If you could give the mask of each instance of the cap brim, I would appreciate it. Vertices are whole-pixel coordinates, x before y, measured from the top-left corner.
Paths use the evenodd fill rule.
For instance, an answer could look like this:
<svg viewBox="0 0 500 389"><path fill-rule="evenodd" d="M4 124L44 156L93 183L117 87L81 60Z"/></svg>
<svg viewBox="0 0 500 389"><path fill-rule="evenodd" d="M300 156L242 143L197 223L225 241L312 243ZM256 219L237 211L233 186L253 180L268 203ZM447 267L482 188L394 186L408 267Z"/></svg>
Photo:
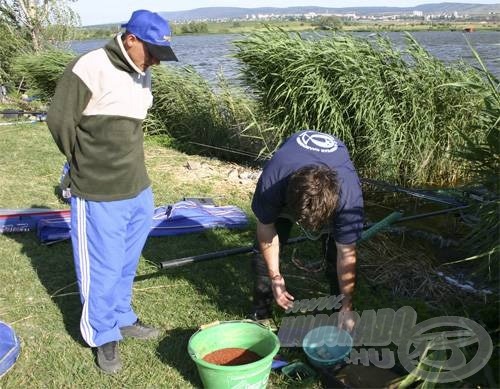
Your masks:
<svg viewBox="0 0 500 389"><path fill-rule="evenodd" d="M161 61L178 61L178 60L171 47L169 46L164 46L154 45L150 43L146 42L145 42L150 53L150 54L156 58Z"/></svg>

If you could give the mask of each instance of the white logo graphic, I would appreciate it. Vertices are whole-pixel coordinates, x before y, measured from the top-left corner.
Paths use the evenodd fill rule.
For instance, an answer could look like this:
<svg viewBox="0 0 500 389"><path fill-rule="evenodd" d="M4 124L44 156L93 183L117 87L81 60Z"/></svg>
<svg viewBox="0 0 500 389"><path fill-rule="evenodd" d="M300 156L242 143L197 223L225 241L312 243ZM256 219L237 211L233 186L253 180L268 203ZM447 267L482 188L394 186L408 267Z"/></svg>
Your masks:
<svg viewBox="0 0 500 389"><path fill-rule="evenodd" d="M338 147L338 143L332 135L319 133L311 131L306 131L296 138L299 145L304 148L310 150L324 153L328 153L335 152Z"/></svg>
<svg viewBox="0 0 500 389"><path fill-rule="evenodd" d="M390 348L377 348L382 346L396 345L399 361L406 371L418 379L433 383L454 383L469 377L480 371L489 362L494 350L493 342L486 329L471 319L455 316L442 316L426 320L417 324L417 313L412 307L404 306L395 311L389 307L376 310L365 310L360 314L353 311L349 314L356 324L350 341L343 341L336 339L338 346L353 346L348 358L344 358L344 363L367 366L371 364L380 368L389 369L395 366L395 352ZM282 347L301 347L305 338L311 330L324 326L337 326L344 318L342 313L335 310L340 308L343 295L300 300L295 300L292 308L288 309L285 313L295 313L299 315L283 317L278 335ZM324 346L331 346L326 339L314 343L319 350ZM311 315L302 315L308 312L318 312Z"/></svg>
<svg viewBox="0 0 500 389"><path fill-rule="evenodd" d="M402 340L398 348L398 355L403 366L408 372L422 379L436 383L451 383L468 377L479 371L489 360L493 351L493 345L492 340L487 331L477 323L467 318L452 316L443 316L426 320L416 325L411 332ZM475 355L468 361L461 348L475 344ZM441 332L432 331L439 327L443 327L449 329ZM458 327L462 330L448 330L452 327ZM435 351L442 351L441 355ZM468 352L472 354L470 347Z"/></svg>

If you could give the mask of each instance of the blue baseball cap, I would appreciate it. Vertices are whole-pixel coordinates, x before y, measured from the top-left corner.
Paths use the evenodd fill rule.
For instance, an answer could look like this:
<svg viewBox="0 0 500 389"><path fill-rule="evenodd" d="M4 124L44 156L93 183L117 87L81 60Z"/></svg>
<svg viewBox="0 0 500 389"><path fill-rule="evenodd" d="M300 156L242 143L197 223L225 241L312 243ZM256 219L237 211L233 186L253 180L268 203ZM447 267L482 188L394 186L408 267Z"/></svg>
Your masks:
<svg viewBox="0 0 500 389"><path fill-rule="evenodd" d="M178 61L178 60L171 47L171 39L172 33L168 21L163 18L158 14L147 10L135 10L127 23L120 25L130 33L134 35L145 43L150 53L160 61Z"/></svg>

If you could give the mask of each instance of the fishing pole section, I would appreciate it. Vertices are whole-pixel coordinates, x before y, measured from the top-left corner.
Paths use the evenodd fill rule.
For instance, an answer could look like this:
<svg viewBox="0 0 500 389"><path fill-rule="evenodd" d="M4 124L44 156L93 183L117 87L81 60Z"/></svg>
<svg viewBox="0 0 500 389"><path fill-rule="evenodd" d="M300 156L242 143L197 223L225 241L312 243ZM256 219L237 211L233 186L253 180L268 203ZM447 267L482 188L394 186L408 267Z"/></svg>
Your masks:
<svg viewBox="0 0 500 389"><path fill-rule="evenodd" d="M41 122L45 122L47 118L47 111L40 110L36 111L31 111L11 109L5 109L1 111L0 110L0 114L3 119L7 119L9 121L0 122L0 126L7 126ZM28 120L19 120L21 119L30 119Z"/></svg>

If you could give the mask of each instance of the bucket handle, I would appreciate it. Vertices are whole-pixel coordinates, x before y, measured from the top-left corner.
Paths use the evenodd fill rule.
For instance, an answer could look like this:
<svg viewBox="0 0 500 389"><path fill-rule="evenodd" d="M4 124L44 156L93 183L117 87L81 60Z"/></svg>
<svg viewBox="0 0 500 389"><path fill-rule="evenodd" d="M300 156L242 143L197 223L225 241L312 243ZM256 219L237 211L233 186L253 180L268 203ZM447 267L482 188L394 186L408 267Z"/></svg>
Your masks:
<svg viewBox="0 0 500 389"><path fill-rule="evenodd" d="M204 324L199 327L198 331L206 329L220 324L220 321L218 320L210 323Z"/></svg>
<svg viewBox="0 0 500 389"><path fill-rule="evenodd" d="M217 320L213 322L201 325L199 328L197 332L213 327L220 324L233 323L249 323L257 325L265 329L269 329L269 328L262 324L253 320L248 319L244 319L242 320L237 320L221 321Z"/></svg>

